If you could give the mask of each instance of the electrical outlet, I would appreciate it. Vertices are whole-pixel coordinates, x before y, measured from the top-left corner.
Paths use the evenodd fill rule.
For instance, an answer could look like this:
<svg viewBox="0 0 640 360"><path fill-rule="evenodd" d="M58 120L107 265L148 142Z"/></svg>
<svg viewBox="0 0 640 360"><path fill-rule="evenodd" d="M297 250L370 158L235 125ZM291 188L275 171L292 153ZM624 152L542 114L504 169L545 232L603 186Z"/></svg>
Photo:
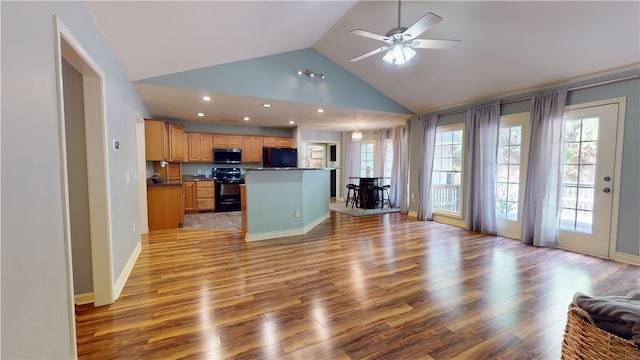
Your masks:
<svg viewBox="0 0 640 360"><path fill-rule="evenodd" d="M414 203L416 200L416 195L417 194L413 193L411 195L411 199Z"/></svg>
<svg viewBox="0 0 640 360"><path fill-rule="evenodd" d="M295 211L295 216L296 218L300 218L301 214L300 211Z"/></svg>
<svg viewBox="0 0 640 360"><path fill-rule="evenodd" d="M197 169L197 174L200 175L202 174L202 169L198 168L200 169Z"/></svg>
<svg viewBox="0 0 640 360"><path fill-rule="evenodd" d="M134 221L132 221L132 226L133 232L136 232L136 222Z"/></svg>

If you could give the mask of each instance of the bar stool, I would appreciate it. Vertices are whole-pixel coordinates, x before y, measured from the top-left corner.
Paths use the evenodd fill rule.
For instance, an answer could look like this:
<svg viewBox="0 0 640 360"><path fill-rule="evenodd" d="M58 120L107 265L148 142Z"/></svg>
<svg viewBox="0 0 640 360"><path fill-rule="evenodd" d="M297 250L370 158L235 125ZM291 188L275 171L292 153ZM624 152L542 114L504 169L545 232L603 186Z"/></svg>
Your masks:
<svg viewBox="0 0 640 360"><path fill-rule="evenodd" d="M347 191L347 195L345 203L345 207L349 207L348 206L351 201L352 205L352 209L354 204L357 204L359 196L360 196L359 186L354 184L348 184L347 186L346 184Z"/></svg>
<svg viewBox="0 0 640 360"><path fill-rule="evenodd" d="M379 202L381 206L381 209L384 209L384 206L385 200L388 204L390 209L392 206L390 201L389 188L390 190L390 185L385 185L383 186L377 186L376 185L375 190L379 192ZM386 193L386 198L385 196Z"/></svg>

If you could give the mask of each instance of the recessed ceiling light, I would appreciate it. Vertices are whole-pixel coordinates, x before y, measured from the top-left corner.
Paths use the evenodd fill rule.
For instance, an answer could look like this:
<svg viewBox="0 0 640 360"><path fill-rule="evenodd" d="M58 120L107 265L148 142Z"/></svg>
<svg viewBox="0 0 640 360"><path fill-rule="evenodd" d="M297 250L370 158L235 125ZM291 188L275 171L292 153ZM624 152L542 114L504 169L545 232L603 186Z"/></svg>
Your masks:
<svg viewBox="0 0 640 360"><path fill-rule="evenodd" d="M199 117L203 117L204 115L204 114L200 112L201 113L197 113L198 118Z"/></svg>
<svg viewBox="0 0 640 360"><path fill-rule="evenodd" d="M249 121L251 119L247 116L246 116L242 119L245 121Z"/></svg>
<svg viewBox="0 0 640 360"><path fill-rule="evenodd" d="M321 108L318 108L317 111L318 113L322 113L325 111Z"/></svg>
<svg viewBox="0 0 640 360"><path fill-rule="evenodd" d="M294 124L295 122L291 120L290 122L289 120L289 124Z"/></svg>
<svg viewBox="0 0 640 360"><path fill-rule="evenodd" d="M204 96L201 98L205 101L209 101L212 99L208 96Z"/></svg>
<svg viewBox="0 0 640 360"><path fill-rule="evenodd" d="M261 107L268 108L272 107L272 105L267 103L266 103L265 103L261 105L263 106Z"/></svg>

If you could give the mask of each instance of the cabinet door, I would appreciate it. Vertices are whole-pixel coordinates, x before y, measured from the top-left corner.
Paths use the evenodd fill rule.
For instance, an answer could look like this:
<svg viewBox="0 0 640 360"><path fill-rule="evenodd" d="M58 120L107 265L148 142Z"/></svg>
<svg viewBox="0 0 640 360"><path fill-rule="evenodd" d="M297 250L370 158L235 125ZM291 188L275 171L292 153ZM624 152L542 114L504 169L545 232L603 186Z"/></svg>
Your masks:
<svg viewBox="0 0 640 360"><path fill-rule="evenodd" d="M195 204L195 182L184 182L183 185L184 198L184 202L185 212L189 212L197 210L196 209Z"/></svg>
<svg viewBox="0 0 640 360"><path fill-rule="evenodd" d="M228 136L223 134L214 134L213 137L213 147L216 148L227 148L228 146Z"/></svg>
<svg viewBox="0 0 640 360"><path fill-rule="evenodd" d="M242 136L238 135L229 135L227 136L228 146L230 148L241 148L242 146Z"/></svg>
<svg viewBox="0 0 640 360"><path fill-rule="evenodd" d="M184 127L179 125L169 124L169 142L170 154L169 161L184 161L185 157L184 146Z"/></svg>
<svg viewBox="0 0 640 360"><path fill-rule="evenodd" d="M251 163L260 162L262 159L262 137L256 136L243 136L242 161L244 162Z"/></svg>
<svg viewBox="0 0 640 360"><path fill-rule="evenodd" d="M188 161L199 161L201 153L201 134L195 133L188 133Z"/></svg>
<svg viewBox="0 0 640 360"><path fill-rule="evenodd" d="M277 147L277 141L276 137L268 137L266 136L262 138L263 146L266 147Z"/></svg>
<svg viewBox="0 0 640 360"><path fill-rule="evenodd" d="M203 162L206 162L211 163L213 159L212 155L213 143L213 139L212 135L208 134L201 134L201 157L200 157Z"/></svg>
<svg viewBox="0 0 640 360"><path fill-rule="evenodd" d="M164 160L164 122L160 120L146 119L144 123L145 127L145 141L146 161L159 161Z"/></svg>
<svg viewBox="0 0 640 360"><path fill-rule="evenodd" d="M180 183L182 180L181 163L177 162L170 162L166 164L167 178L167 183Z"/></svg>
<svg viewBox="0 0 640 360"><path fill-rule="evenodd" d="M284 137L278 137L277 140L278 147L292 147L293 145L293 140L292 138Z"/></svg>

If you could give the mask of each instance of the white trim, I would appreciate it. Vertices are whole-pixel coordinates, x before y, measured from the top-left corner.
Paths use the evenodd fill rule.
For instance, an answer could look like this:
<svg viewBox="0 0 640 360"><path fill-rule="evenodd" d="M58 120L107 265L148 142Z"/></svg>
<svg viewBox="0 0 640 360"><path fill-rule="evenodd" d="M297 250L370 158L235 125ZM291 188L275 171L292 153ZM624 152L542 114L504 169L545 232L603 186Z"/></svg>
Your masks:
<svg viewBox="0 0 640 360"><path fill-rule="evenodd" d="M417 211L408 211L407 215L411 217L413 217L417 219Z"/></svg>
<svg viewBox="0 0 640 360"><path fill-rule="evenodd" d="M461 218L456 218L449 216L444 216L440 214L435 214L434 212L433 217L433 221L449 225L456 226L461 228L466 229L466 225L463 219Z"/></svg>
<svg viewBox="0 0 640 360"><path fill-rule="evenodd" d="M118 299L120 295L126 283L126 282L130 275L140 254L142 249L141 244L139 240L131 255L124 267L114 286L115 294L114 299Z"/></svg>
<svg viewBox="0 0 640 360"><path fill-rule="evenodd" d="M78 294L74 295L74 303L77 305L82 305L92 303L94 302L94 297L93 292L89 292L91 293Z"/></svg>
<svg viewBox="0 0 640 360"><path fill-rule="evenodd" d="M330 217L329 211L306 226L302 228L298 228L279 231L266 232L260 233L251 234L247 233L245 235L245 241L257 241L290 236L301 235L305 234L324 221Z"/></svg>
<svg viewBox="0 0 640 360"><path fill-rule="evenodd" d="M637 266L640 266L640 255L634 255L616 252L615 255L614 260L620 262L629 264Z"/></svg>

